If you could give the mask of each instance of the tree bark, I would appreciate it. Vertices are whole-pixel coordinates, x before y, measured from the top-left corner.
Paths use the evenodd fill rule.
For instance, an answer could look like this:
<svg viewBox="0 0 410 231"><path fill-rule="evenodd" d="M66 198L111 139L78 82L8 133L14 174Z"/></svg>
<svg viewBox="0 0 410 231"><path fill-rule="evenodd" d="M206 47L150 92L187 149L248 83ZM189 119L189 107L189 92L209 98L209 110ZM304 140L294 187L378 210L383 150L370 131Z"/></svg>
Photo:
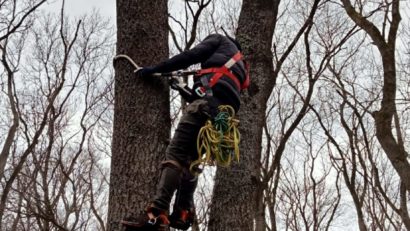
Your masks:
<svg viewBox="0 0 410 231"><path fill-rule="evenodd" d="M265 119L266 103L275 84L277 78L273 74L273 56L271 51L273 34L277 15L278 6L280 1L276 0L267 1L263 0L243 0L236 37L242 45L243 51L251 66L251 83L249 89L242 94L242 105L239 114L240 121L241 141L240 148L241 152L240 163L234 165L229 169L218 168L215 179L215 184L211 206L211 211L208 230L254 230L254 220L258 213L264 222L264 210L255 208L258 206L256 191L260 188L259 181L259 170L261 150L262 135Z"/></svg>
<svg viewBox="0 0 410 231"><path fill-rule="evenodd" d="M159 176L159 165L163 158L170 135L169 89L165 79L155 78L138 79L133 72L133 68L126 60L119 60L115 66L115 100L111 168L108 222L108 230L120 230L119 221L125 217L134 214L145 208L155 192L155 186ZM168 34L167 1L161 0L141 0L137 1L117 0L117 54L128 54L138 65L147 66L168 58Z"/></svg>

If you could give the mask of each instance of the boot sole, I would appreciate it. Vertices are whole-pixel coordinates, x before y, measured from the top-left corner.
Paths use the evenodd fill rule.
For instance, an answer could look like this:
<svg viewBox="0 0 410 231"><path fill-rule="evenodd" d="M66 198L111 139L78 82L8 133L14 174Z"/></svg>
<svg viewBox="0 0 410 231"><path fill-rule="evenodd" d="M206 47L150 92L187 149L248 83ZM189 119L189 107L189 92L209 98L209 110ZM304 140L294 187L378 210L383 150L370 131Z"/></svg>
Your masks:
<svg viewBox="0 0 410 231"><path fill-rule="evenodd" d="M135 222L133 222L122 220L120 223L124 226L126 227L126 231L164 231L168 229L168 225L148 225Z"/></svg>
<svg viewBox="0 0 410 231"><path fill-rule="evenodd" d="M189 229L191 225L183 222L172 222L170 225L170 227L175 229L182 230L187 230Z"/></svg>

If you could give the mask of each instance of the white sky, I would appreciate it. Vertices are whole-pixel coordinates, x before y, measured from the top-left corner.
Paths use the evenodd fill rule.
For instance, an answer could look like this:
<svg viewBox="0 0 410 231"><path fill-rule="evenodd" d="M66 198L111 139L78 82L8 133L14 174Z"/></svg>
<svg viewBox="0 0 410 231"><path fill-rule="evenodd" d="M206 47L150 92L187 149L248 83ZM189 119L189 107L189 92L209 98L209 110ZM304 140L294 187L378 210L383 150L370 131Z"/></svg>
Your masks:
<svg viewBox="0 0 410 231"><path fill-rule="evenodd" d="M75 17L83 15L90 12L94 9L98 10L100 14L104 17L108 17L111 19L112 25L116 25L116 0L65 0L65 11L66 15ZM40 8L43 10L53 12L59 12L61 8L62 0L49 0ZM170 5L174 6L169 8L169 10L175 10L175 5L177 10L179 5L177 4L181 2L177 0L170 0L169 6ZM175 12L179 12L178 10Z"/></svg>
<svg viewBox="0 0 410 231"><path fill-rule="evenodd" d="M74 16L79 16L90 12L94 9L96 9L105 17L110 17L113 22L115 22L116 8L116 0L66 0L65 5L65 10L67 15ZM45 4L43 8L47 11L59 11L61 7L61 0L52 0Z"/></svg>

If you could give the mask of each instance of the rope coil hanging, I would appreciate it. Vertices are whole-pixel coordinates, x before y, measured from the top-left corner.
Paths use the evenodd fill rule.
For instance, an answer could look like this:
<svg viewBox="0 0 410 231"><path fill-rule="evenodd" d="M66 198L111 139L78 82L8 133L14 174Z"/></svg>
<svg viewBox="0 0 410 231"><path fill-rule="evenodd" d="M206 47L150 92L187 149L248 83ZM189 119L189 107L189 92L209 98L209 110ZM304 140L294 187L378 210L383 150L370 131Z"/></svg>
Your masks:
<svg viewBox="0 0 410 231"><path fill-rule="evenodd" d="M239 162L239 150L240 134L238 128L239 120L235 119L235 111L230 105L221 105L218 107L219 113L213 120L208 120L204 126L200 130L197 140L198 159L191 164L190 169L192 171L202 165L216 165L224 167L228 167L233 160Z"/></svg>

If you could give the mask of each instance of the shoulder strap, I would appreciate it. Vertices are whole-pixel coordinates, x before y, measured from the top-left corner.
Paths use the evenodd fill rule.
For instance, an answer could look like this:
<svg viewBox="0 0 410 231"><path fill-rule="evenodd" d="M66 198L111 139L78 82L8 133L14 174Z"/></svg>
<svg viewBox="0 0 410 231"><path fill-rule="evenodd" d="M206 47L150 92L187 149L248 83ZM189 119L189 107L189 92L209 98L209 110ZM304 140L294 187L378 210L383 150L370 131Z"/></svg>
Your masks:
<svg viewBox="0 0 410 231"><path fill-rule="evenodd" d="M247 89L249 87L250 81L250 76L249 71L250 73L250 67L249 63L245 60L243 60L244 64L245 64L245 68L246 74L245 80L241 86L241 89Z"/></svg>
<svg viewBox="0 0 410 231"><path fill-rule="evenodd" d="M232 58L227 61L224 65L227 69L229 69L236 63L240 60L242 59L243 63L244 61L246 76L245 75L245 80L240 86L241 90L246 89L249 87L250 81L249 71L250 67L249 68L249 63L245 61L242 54L239 50Z"/></svg>
<svg viewBox="0 0 410 231"><path fill-rule="evenodd" d="M209 81L209 86L211 87L216 84L217 81L224 75L225 75L232 79L241 90L248 88L250 80L249 75L249 67L248 63L244 60L243 60L243 56L241 52L239 50L235 55L230 58L222 67L214 68L201 69L196 73L200 76L204 74L212 73L216 73L215 74ZM246 73L245 80L241 85L238 79L229 71L231 67L239 61L240 59L241 61L242 59L245 65L245 71Z"/></svg>
<svg viewBox="0 0 410 231"><path fill-rule="evenodd" d="M236 63L243 58L243 56L241 52L239 50L235 55L230 58L224 65L225 67L229 69Z"/></svg>

